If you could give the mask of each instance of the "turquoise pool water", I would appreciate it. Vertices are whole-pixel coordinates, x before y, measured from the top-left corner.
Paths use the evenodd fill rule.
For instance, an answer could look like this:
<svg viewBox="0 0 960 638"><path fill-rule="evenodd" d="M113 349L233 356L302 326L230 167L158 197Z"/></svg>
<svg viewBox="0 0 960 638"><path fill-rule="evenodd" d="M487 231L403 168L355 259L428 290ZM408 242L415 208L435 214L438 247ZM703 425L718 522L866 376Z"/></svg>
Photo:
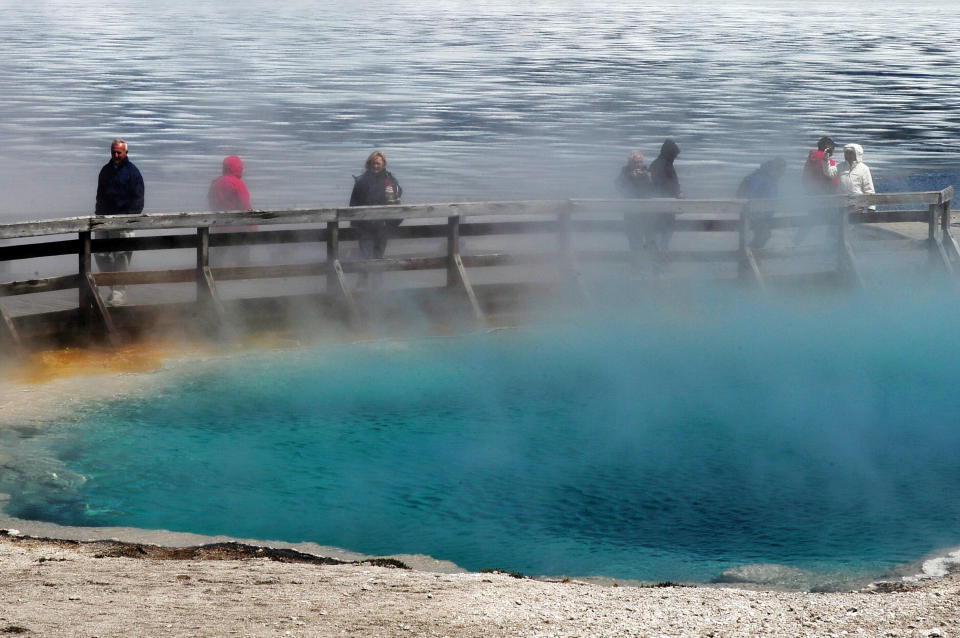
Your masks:
<svg viewBox="0 0 960 638"><path fill-rule="evenodd" d="M71 525L129 526L325 544L373 554L424 553L471 569L500 568L535 575L708 582L727 568L753 563L774 563L811 571L826 580L881 573L936 549L960 545L960 462L960 395L957 391L960 351L953 322L960 314L958 299L938 291L901 288L895 294L782 301L716 294L678 296L619 309L616 318L582 317L532 329L473 334L457 338L363 343L254 354L196 363L157 376L155 390L139 398L88 406L74 417L7 443L23 457L51 459L62 466L57 480L15 481L0 471L1 490L12 493L7 514Z"/></svg>

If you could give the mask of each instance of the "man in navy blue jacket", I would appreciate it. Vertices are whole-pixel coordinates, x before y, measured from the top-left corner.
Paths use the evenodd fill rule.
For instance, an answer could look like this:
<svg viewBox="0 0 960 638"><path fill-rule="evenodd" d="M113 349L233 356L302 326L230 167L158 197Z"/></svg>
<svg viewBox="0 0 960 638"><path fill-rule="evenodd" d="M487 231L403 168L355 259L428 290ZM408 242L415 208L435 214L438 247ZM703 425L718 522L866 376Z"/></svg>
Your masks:
<svg viewBox="0 0 960 638"><path fill-rule="evenodd" d="M145 188L143 179L137 167L127 158L128 148L127 143L121 139L113 139L111 146L111 160L103 166L99 174L96 201L95 214L103 215L140 214L144 207ZM132 252L128 251L106 253L96 253L97 264L101 271L106 272L126 271L132 258ZM122 305L125 301L125 286L113 286L106 302L110 305ZM101 239L133 236L132 231L115 230L95 233L97 238Z"/></svg>

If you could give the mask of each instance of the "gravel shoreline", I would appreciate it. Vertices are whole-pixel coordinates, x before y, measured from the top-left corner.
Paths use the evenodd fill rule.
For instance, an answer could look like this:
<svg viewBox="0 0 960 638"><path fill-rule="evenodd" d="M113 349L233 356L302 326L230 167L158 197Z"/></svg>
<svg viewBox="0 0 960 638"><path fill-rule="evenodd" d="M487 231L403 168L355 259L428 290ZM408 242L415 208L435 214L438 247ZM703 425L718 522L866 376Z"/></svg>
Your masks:
<svg viewBox="0 0 960 638"><path fill-rule="evenodd" d="M32 636L132 636L443 636L468 638L485 636L648 636L733 637L744 636L878 636L935 638L960 635L960 577L954 573L938 579L843 593L811 593L760 591L721 587L615 587L572 581L548 582L494 573L437 573L360 563L343 564L238 545L186 551L104 541L84 542L33 538L0 533L0 634Z"/></svg>

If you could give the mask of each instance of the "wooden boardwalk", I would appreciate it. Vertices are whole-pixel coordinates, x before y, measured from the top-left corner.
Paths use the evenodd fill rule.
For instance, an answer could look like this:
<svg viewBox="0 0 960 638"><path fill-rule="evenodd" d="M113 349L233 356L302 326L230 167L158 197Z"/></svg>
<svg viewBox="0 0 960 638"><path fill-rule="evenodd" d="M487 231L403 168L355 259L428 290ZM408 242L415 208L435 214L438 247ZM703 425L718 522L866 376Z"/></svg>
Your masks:
<svg viewBox="0 0 960 638"><path fill-rule="evenodd" d="M220 213L174 213L103 217L80 217L0 225L0 265L0 332L13 351L67 343L117 343L153 332L175 329L189 335L334 322L361 327L373 317L393 320L408 311L443 322L454 318L484 324L524 306L532 298L561 298L575 304L592 303L599 292L618 294L649 280L693 278L738 281L761 289L804 282L861 287L889 272L920 271L953 275L960 262L960 250L951 233L952 186L942 191L814 198L801 201L761 200L585 200L482 202ZM385 258L360 259L351 220L405 219L394 232ZM133 251L132 270L119 273L94 272L94 252ZM672 219L668 250L651 249L649 219L666 214ZM107 307L100 290L115 285L129 286L127 305L121 308ZM757 223L767 223L772 230L771 239L760 249L750 243ZM135 238L98 239L97 230L134 230ZM239 226L256 228L242 232L218 229Z"/></svg>

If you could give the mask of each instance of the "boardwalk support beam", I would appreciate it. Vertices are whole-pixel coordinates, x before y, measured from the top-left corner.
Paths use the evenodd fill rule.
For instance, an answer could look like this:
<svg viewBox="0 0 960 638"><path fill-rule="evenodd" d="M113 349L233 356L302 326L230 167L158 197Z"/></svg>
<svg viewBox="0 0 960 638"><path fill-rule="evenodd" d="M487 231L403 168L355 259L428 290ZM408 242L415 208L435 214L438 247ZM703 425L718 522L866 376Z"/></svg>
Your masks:
<svg viewBox="0 0 960 638"><path fill-rule="evenodd" d="M1 303L0 305L0 337L0 341L5 341L12 345L15 356L22 357L25 353L21 339L12 318Z"/></svg>
<svg viewBox="0 0 960 638"><path fill-rule="evenodd" d="M347 285L343 269L339 257L339 221L331 221L326 224L327 233L326 254L327 264L327 290L328 294L336 291L346 310L349 322L355 326L359 323L360 315L353 296Z"/></svg>
<svg viewBox="0 0 960 638"><path fill-rule="evenodd" d="M209 253L210 249L209 242L210 236L209 227L198 227L197 232L197 251L196 282L197 302L201 312L213 323L214 330L218 331L222 329L224 324L225 314L223 307L216 290L216 286L209 262Z"/></svg>
<svg viewBox="0 0 960 638"><path fill-rule="evenodd" d="M461 217L457 215L448 217L447 228L447 289L457 288L463 291L477 321L485 324L486 318L481 308L468 277L460 255L459 233Z"/></svg>
<svg viewBox="0 0 960 638"><path fill-rule="evenodd" d="M941 239L952 262L960 262L960 246L952 235L950 228L951 224L951 206L952 198L948 196L941 205L941 224L942 234ZM948 194L952 196L952 189Z"/></svg>
<svg viewBox="0 0 960 638"><path fill-rule="evenodd" d="M941 269L951 277L955 275L954 263L960 254L956 241L950 233L950 198L938 204L929 204L928 209L928 247L931 266Z"/></svg>

